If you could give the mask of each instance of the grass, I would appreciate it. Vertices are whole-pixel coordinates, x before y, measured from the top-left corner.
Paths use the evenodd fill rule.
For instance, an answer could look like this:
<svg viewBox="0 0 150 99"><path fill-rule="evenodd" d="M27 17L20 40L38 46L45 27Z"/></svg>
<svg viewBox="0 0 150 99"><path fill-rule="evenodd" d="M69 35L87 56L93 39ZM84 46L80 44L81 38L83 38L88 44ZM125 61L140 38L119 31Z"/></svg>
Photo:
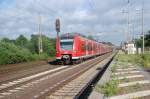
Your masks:
<svg viewBox="0 0 150 99"><path fill-rule="evenodd" d="M129 54L131 55L124 54L120 53L122 54L119 53L115 58L116 61L123 62L126 64L127 63L129 63L141 65L146 68L150 68L150 53L140 54Z"/></svg>
<svg viewBox="0 0 150 99"><path fill-rule="evenodd" d="M112 74L111 79L111 80L105 84L103 85L99 85L98 83L95 87L95 90L98 92L104 93L106 96L111 96L115 95L118 91L118 88L117 88L119 81L114 74L113 76ZM116 68L116 64L114 63L115 64L111 64L111 71L114 72L115 72Z"/></svg>
<svg viewBox="0 0 150 99"><path fill-rule="evenodd" d="M143 59L142 63L144 67L149 68L150 68L150 53L144 53L146 54L142 55L142 59Z"/></svg>
<svg viewBox="0 0 150 99"><path fill-rule="evenodd" d="M111 64L111 71L114 72L115 72L116 68L116 64Z"/></svg>
<svg viewBox="0 0 150 99"><path fill-rule="evenodd" d="M130 55L125 54L122 52L120 53L119 51L119 54L115 57L114 61L116 61L119 66L119 64L122 65L127 66L126 64L130 63L133 64L138 64L138 65L140 64L145 67L150 67L150 53L143 54L139 55L138 54ZM105 84L103 85L99 85L98 83L95 87L95 90L98 92L103 93L107 96L112 96L118 93L120 89L117 87L120 82L116 77L115 75L112 75L111 80ZM116 70L116 66L117 67L116 63L115 63L111 65L111 70L113 74ZM139 84L135 84L137 85L133 86L134 89L137 89L139 86ZM126 82L129 82L129 79L126 78L122 79Z"/></svg>
<svg viewBox="0 0 150 99"><path fill-rule="evenodd" d="M129 82L129 79L125 77L121 80L121 81L125 82ZM119 81L119 82L120 82L120 81Z"/></svg>
<svg viewBox="0 0 150 99"><path fill-rule="evenodd" d="M118 54L115 59L120 62L131 63L135 64L140 63L142 62L141 55L136 55L138 54L132 55L122 54Z"/></svg>
<svg viewBox="0 0 150 99"><path fill-rule="evenodd" d="M111 96L115 95L118 91L118 87L117 89L118 84L118 80L114 77L112 77L112 79L104 85L98 85L100 84L96 85L95 89L97 92L101 92L105 94L107 96Z"/></svg>

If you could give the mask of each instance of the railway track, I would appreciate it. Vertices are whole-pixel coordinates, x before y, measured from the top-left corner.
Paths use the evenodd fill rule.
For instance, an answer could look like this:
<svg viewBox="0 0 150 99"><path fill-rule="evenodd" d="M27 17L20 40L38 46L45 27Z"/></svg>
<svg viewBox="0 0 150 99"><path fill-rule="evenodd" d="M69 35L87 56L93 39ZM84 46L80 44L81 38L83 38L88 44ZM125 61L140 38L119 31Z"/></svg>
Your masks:
<svg viewBox="0 0 150 99"><path fill-rule="evenodd" d="M50 93L54 93L55 92L61 88L69 82L74 80L74 79L78 77L85 72L95 65L97 64L105 58L109 56L111 54L107 54L85 62L74 66L64 66L50 70L45 71L43 72L28 76L29 77L18 78L20 79L14 79L6 83L2 83L0 86L0 99L31 99L36 98L41 99L46 97L50 95Z"/></svg>
<svg viewBox="0 0 150 99"><path fill-rule="evenodd" d="M57 72L63 69L67 68L67 66L62 66L64 67L57 68L50 70L49 70L39 73L25 77L17 79L12 80L8 82L8 80L6 83L2 83L0 86L0 92L1 96L6 95L6 96L10 93L8 92L15 92L13 91L18 90L20 89L29 87L35 83L38 82L40 82L46 79L47 76L55 72ZM13 97L4 97L4 99L10 98L15 99L17 98L13 96Z"/></svg>
<svg viewBox="0 0 150 99"><path fill-rule="evenodd" d="M53 65L49 64L44 61L41 62L29 63L13 65L8 65L7 67L7 64L5 68L3 65L0 69L0 84L9 82L13 80L25 77L36 74L42 72L52 69L56 68L61 65Z"/></svg>
<svg viewBox="0 0 150 99"><path fill-rule="evenodd" d="M46 65L47 64L46 61L41 61L37 62L32 62L24 63L12 64L4 65L0 65L0 74L4 74L15 71L23 70L31 68L36 67L43 65Z"/></svg>
<svg viewBox="0 0 150 99"><path fill-rule="evenodd" d="M112 75L113 75L117 78L118 82L117 89L118 87L118 91L114 95L107 98L108 99L150 99L150 81L149 74L147 72L143 71L143 69L137 65L129 63L120 62L116 62L116 68Z"/></svg>
<svg viewBox="0 0 150 99"><path fill-rule="evenodd" d="M96 80L97 77L95 77L99 75L100 72L102 76L102 72L104 68L105 68L107 63L109 63L109 62L112 58L113 55L111 56L106 59L102 59L92 64L89 64L93 67L87 71L80 76L73 80L57 90L54 92L49 94L51 95L47 96L47 99L76 99L80 98L83 99L83 98L84 97L84 99L87 98L87 96L83 96L82 97L82 93L84 95L84 92L88 86L91 86L89 85L94 83L91 83L95 80Z"/></svg>

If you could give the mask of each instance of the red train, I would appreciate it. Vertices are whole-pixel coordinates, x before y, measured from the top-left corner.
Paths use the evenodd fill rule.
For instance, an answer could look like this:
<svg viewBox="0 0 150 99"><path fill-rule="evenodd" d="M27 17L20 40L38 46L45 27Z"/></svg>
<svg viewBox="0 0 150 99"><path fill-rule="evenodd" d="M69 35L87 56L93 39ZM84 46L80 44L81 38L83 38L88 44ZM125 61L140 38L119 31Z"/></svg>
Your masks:
<svg viewBox="0 0 150 99"><path fill-rule="evenodd" d="M68 64L72 62L76 62L79 61L92 57L104 54L112 51L112 47L105 44L100 43L96 41L87 39L86 37L80 34L76 33L66 33L68 34L64 34L59 37L57 37L56 42L56 59L59 61L63 62L64 64Z"/></svg>

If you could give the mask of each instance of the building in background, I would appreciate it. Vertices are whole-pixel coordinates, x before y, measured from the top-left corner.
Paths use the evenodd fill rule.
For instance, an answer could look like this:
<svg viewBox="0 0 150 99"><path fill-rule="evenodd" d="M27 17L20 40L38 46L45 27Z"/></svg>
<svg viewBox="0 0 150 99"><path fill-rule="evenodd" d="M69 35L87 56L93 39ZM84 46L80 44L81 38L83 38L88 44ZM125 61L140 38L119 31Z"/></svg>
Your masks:
<svg viewBox="0 0 150 99"><path fill-rule="evenodd" d="M123 51L125 51L126 54L136 54L136 48L134 42L125 42L121 44L121 47Z"/></svg>

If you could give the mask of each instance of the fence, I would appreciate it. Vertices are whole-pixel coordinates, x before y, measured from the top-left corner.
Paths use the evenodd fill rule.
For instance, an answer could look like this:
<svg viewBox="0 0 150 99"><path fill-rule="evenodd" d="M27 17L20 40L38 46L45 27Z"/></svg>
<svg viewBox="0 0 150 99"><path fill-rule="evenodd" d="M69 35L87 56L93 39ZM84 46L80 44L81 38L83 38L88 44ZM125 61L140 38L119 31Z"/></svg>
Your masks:
<svg viewBox="0 0 150 99"><path fill-rule="evenodd" d="M150 47L145 47L144 52L147 53L147 52L150 53ZM140 54L141 54L143 49L141 48L137 48L137 53Z"/></svg>
<svg viewBox="0 0 150 99"><path fill-rule="evenodd" d="M150 47L146 47L144 51L146 52L150 52Z"/></svg>

